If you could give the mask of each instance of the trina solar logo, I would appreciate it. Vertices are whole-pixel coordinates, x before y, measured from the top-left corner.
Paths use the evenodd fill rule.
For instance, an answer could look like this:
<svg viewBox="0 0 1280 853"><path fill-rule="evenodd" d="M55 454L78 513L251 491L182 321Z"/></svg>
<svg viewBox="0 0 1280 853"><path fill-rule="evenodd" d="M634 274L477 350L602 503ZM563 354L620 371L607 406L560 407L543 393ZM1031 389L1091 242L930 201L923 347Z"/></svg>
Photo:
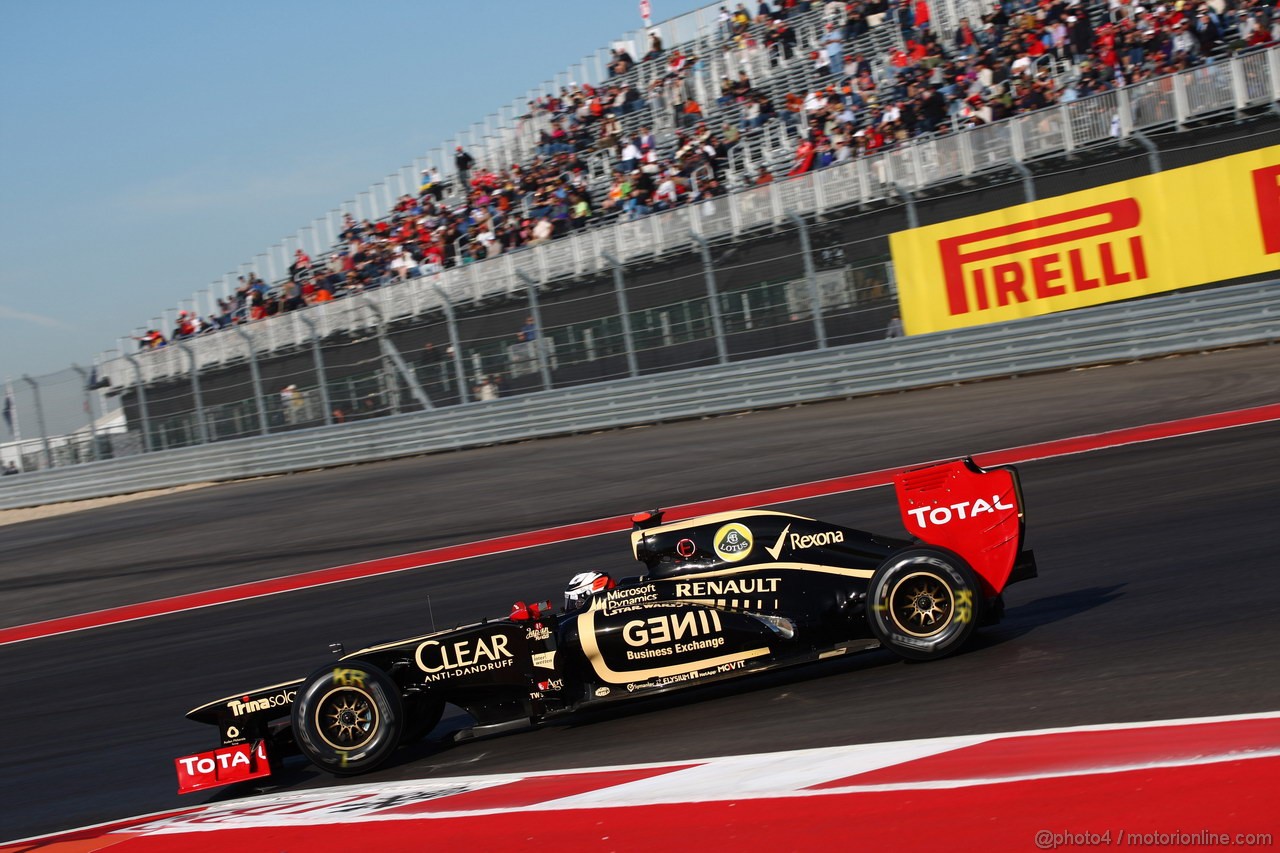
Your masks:
<svg viewBox="0 0 1280 853"><path fill-rule="evenodd" d="M296 695L296 689L288 688L271 695L254 699L247 697L242 700L232 699L225 704L236 717L246 714L291 705Z"/></svg>
<svg viewBox="0 0 1280 853"><path fill-rule="evenodd" d="M939 240L949 313L954 316L1036 300L1146 279L1148 275L1146 253L1141 234L1136 231L1143 218L1137 198L1127 198Z"/></svg>

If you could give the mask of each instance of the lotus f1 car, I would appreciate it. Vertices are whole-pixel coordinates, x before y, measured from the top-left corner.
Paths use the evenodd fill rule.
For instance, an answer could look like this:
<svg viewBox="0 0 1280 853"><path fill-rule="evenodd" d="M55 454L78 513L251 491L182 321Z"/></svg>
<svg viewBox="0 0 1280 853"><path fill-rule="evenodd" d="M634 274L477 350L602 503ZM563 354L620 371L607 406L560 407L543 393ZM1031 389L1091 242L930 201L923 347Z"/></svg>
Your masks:
<svg viewBox="0 0 1280 853"><path fill-rule="evenodd" d="M354 775L378 768L398 746L428 735L450 702L473 716L477 735L528 726L581 709L879 647L908 659L931 660L957 652L980 626L1001 619L1005 586L1037 575L1033 554L1023 548L1024 522L1018 476L1012 467L981 469L968 458L902 472L894 478L901 515L911 539L887 537L783 512L750 510L665 522L659 510L634 515L631 546L644 574L615 584L606 574L579 575L564 610L517 602L508 616L373 646L341 657L304 678L238 694L197 707L187 717L219 727L221 748L176 759L180 793L268 775L281 756L296 751L334 775Z"/></svg>

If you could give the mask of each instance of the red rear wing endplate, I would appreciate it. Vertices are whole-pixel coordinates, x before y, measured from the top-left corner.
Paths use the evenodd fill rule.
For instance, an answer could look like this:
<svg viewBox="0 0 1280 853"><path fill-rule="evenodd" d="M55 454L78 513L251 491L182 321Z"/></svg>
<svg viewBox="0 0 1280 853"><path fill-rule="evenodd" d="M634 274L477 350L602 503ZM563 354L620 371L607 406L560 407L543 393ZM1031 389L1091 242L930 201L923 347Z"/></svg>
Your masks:
<svg viewBox="0 0 1280 853"><path fill-rule="evenodd" d="M908 470L895 475L895 486L903 522L908 532L925 543L950 550L965 559L979 576L989 596L998 595L1007 583L1022 547L1023 535L1022 499L1016 470L1010 466L984 470L967 458Z"/></svg>

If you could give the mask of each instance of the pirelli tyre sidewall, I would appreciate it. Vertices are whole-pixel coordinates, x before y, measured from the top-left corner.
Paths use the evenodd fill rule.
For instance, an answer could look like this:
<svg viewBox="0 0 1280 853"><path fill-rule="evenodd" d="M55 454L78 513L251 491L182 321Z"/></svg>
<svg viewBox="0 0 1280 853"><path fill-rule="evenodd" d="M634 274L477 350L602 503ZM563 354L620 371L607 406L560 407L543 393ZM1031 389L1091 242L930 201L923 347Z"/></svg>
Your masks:
<svg viewBox="0 0 1280 853"><path fill-rule="evenodd" d="M893 555L877 569L870 582L867 597L867 618L873 634L887 648L902 657L913 660L932 660L956 652L968 641L982 616L982 590L976 575L962 558L943 549L921 547L906 550Z"/></svg>
<svg viewBox="0 0 1280 853"><path fill-rule="evenodd" d="M399 688L388 676L375 666L361 661L341 661L327 666L314 673L299 690L292 709L292 721L295 739L301 752L316 765L333 774L343 776L360 774L374 769L387 759L399 744L405 721Z"/></svg>

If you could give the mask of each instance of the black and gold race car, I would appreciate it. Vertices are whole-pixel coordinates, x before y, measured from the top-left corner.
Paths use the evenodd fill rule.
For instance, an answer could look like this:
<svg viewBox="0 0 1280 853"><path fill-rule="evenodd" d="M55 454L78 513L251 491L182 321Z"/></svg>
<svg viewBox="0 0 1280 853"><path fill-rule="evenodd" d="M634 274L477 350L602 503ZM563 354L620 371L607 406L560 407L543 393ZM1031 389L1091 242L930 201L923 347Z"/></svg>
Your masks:
<svg viewBox="0 0 1280 853"><path fill-rule="evenodd" d="M306 678L245 692L197 707L187 717L219 727L221 748L176 759L180 793L269 775L277 758L296 750L330 773L349 776L377 768L400 745L426 736L450 702L474 717L476 735L528 726L575 710L879 647L909 659L930 660L958 651L978 627L1001 619L1005 586L1036 575L1034 556L1023 547L1024 521L1017 473L1011 466L982 470L968 458L900 472L894 479L902 518L911 538L888 537L787 513L755 509L667 522L657 510L634 516L631 547L645 573L616 583L602 572L575 576L563 607L517 602L508 616L364 648L325 665Z"/></svg>

